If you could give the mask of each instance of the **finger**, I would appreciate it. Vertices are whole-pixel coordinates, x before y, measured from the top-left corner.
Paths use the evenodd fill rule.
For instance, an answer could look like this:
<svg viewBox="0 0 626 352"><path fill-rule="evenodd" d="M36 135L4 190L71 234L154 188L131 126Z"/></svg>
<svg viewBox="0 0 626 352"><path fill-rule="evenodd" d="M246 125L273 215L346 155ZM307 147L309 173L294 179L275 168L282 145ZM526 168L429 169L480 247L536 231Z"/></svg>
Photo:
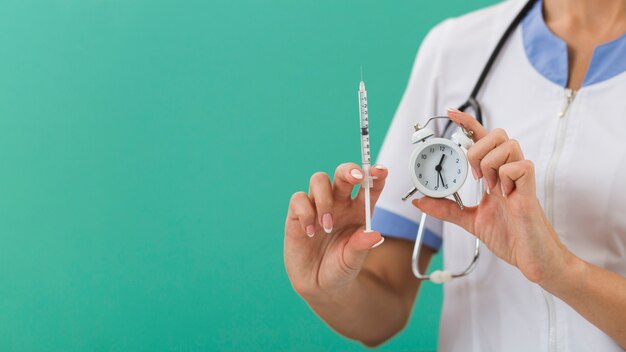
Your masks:
<svg viewBox="0 0 626 352"><path fill-rule="evenodd" d="M503 165L499 170L499 174L502 190L502 194L506 197L514 191L526 196L536 196L535 173L533 163L529 160L523 160Z"/></svg>
<svg viewBox="0 0 626 352"><path fill-rule="evenodd" d="M333 226L332 210L333 208L333 192L329 177L326 173L318 172L313 174L310 180L309 196L313 201L315 205L318 221L318 222L324 229L326 233L331 233Z"/></svg>
<svg viewBox="0 0 626 352"><path fill-rule="evenodd" d="M491 185L490 189L496 185L499 179L498 170L504 165L513 162L519 161L524 159L522 151L519 144L516 140L508 140L489 152L481 161L480 166L481 171L488 185Z"/></svg>
<svg viewBox="0 0 626 352"><path fill-rule="evenodd" d="M294 221L298 221L304 233L306 233L308 237L313 237L315 233L315 222L316 210L311 200L305 192L296 192L291 198L288 213L289 218Z"/></svg>
<svg viewBox="0 0 626 352"><path fill-rule="evenodd" d="M444 221L451 222L463 228L470 233L474 233L474 220L476 212L476 207L465 207L462 211L456 202L445 198L440 199L428 197L421 197L423 198L413 200L412 204L425 213L436 218Z"/></svg>
<svg viewBox="0 0 626 352"><path fill-rule="evenodd" d="M457 109L447 108L448 117L458 125L463 126L467 130L473 131L472 139L476 142L488 134L488 130L483 127L475 118L468 114Z"/></svg>
<svg viewBox="0 0 626 352"><path fill-rule="evenodd" d="M333 180L333 192L336 200L341 201L350 201L352 198L352 192L355 186L363 181L364 175L360 167L354 163L343 163L336 168Z"/></svg>
<svg viewBox="0 0 626 352"><path fill-rule="evenodd" d="M353 234L345 246L343 252L343 257L344 263L349 269L357 271L361 268L369 250L380 246L385 240L379 232L365 232L361 229Z"/></svg>
<svg viewBox="0 0 626 352"><path fill-rule="evenodd" d="M381 165L376 165L369 169L372 179L372 186L370 190L371 207L373 208L377 201L384 187L386 179L388 175L388 170L385 166ZM363 188L362 186L358 193L356 198L357 202L363 202L365 198Z"/></svg>
<svg viewBox="0 0 626 352"><path fill-rule="evenodd" d="M494 149L508 140L508 136L503 129L495 129L479 140L469 148L467 156L468 156L468 160L477 179L483 178L483 173L481 167L481 161L486 155ZM494 186L495 184L492 185L488 184L488 186Z"/></svg>
<svg viewBox="0 0 626 352"><path fill-rule="evenodd" d="M386 179L388 175L388 170L385 166L378 164L371 168L371 174L374 179L370 194L372 202L372 207L376 203L385 186Z"/></svg>

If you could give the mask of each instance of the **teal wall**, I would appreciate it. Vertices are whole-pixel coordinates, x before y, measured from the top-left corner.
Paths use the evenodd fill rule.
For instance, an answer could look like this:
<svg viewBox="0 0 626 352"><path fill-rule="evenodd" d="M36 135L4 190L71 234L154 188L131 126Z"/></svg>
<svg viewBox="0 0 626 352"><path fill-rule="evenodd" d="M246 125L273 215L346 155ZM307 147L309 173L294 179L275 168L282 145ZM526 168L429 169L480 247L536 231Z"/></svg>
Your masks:
<svg viewBox="0 0 626 352"><path fill-rule="evenodd" d="M340 337L322 324L291 289L282 262L283 223L290 194L307 188L309 175L320 169L331 173L339 162L359 160L356 94L361 63L369 89L373 153L377 152L406 83L415 52L428 29L446 17L455 16L489 4L496 0L398 1L292 1L57 0L43 1L8 0L0 2L0 351L143 351L362 350L360 345ZM385 350L434 350L441 299L441 288L426 284L408 329L380 349Z"/></svg>

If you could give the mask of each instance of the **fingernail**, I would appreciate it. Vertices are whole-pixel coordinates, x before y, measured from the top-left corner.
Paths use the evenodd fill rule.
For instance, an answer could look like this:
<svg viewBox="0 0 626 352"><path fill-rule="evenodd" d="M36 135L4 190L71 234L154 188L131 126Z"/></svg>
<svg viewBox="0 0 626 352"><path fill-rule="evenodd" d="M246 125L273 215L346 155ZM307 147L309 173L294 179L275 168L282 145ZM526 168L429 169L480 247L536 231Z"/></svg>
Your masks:
<svg viewBox="0 0 626 352"><path fill-rule="evenodd" d="M490 188L488 187L487 186L486 190L485 190L488 195L490 195Z"/></svg>
<svg viewBox="0 0 626 352"><path fill-rule="evenodd" d="M501 183L501 187L502 195L505 199L507 195L507 193L506 195L504 187Z"/></svg>
<svg viewBox="0 0 626 352"><path fill-rule="evenodd" d="M330 213L327 213L323 215L322 220L322 224L324 229L327 234L330 234L332 231L333 227L333 223L332 216Z"/></svg>
<svg viewBox="0 0 626 352"><path fill-rule="evenodd" d="M385 238L383 236L378 242L373 245L372 245L370 249L373 249L379 246L384 242Z"/></svg>
<svg viewBox="0 0 626 352"><path fill-rule="evenodd" d="M461 111L455 108L448 107L447 106L446 111L451 112L461 112Z"/></svg>
<svg viewBox="0 0 626 352"><path fill-rule="evenodd" d="M375 168L381 170L385 170L386 168L385 166L377 164L377 165L374 166Z"/></svg>
<svg viewBox="0 0 626 352"><path fill-rule="evenodd" d="M350 172L351 176L355 178L360 180L363 179L363 174L357 169L352 169Z"/></svg>
<svg viewBox="0 0 626 352"><path fill-rule="evenodd" d="M479 179L478 176L478 175L474 168L471 168L473 176L476 181Z"/></svg>
<svg viewBox="0 0 626 352"><path fill-rule="evenodd" d="M315 234L315 227L312 225L308 225L306 228L306 233L308 237L313 237Z"/></svg>

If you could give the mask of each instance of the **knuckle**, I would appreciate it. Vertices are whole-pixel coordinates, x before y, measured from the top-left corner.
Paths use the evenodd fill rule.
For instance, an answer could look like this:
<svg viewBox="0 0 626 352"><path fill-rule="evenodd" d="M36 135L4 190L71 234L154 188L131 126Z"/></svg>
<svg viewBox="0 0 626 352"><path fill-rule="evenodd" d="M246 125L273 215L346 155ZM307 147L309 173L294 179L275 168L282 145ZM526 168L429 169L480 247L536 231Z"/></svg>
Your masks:
<svg viewBox="0 0 626 352"><path fill-rule="evenodd" d="M316 172L311 176L310 181L311 185L326 182L328 182L330 178L329 177L325 172Z"/></svg>
<svg viewBox="0 0 626 352"><path fill-rule="evenodd" d="M534 163L530 160L524 160L522 165L525 169L530 171L533 172L534 170Z"/></svg>
<svg viewBox="0 0 626 352"><path fill-rule="evenodd" d="M349 169L352 163L348 162L344 163L343 163L337 166L335 170L335 174L339 174L345 170Z"/></svg>
<svg viewBox="0 0 626 352"><path fill-rule="evenodd" d="M493 134L498 137L501 138L508 139L508 136L505 130L501 128L497 128L493 130Z"/></svg>
<svg viewBox="0 0 626 352"><path fill-rule="evenodd" d="M305 192L297 192L292 195L289 208L293 213L296 217L305 222L314 216L311 207L311 200Z"/></svg>
<svg viewBox="0 0 626 352"><path fill-rule="evenodd" d="M509 139L507 143L509 144L511 148L517 150L521 150L521 147L519 141L515 139Z"/></svg>
<svg viewBox="0 0 626 352"><path fill-rule="evenodd" d="M345 175L350 171L348 170L356 169L361 170L361 168L356 164L351 162L347 162L338 166L335 171L335 180L339 179L340 180L344 180L346 179Z"/></svg>
<svg viewBox="0 0 626 352"><path fill-rule="evenodd" d="M508 140L508 136L506 132L506 131L501 128L497 128L493 130L492 133L494 136L497 144L500 144ZM501 142L499 143L497 143L497 142Z"/></svg>
<svg viewBox="0 0 626 352"><path fill-rule="evenodd" d="M347 163L342 163L342 164L338 166L337 170L350 169L355 168L359 168L359 167L356 163L350 162L345 162Z"/></svg>
<svg viewBox="0 0 626 352"><path fill-rule="evenodd" d="M305 192L301 191L297 192L296 192L291 196L290 203L293 204L301 201L305 198L308 198L307 194Z"/></svg>

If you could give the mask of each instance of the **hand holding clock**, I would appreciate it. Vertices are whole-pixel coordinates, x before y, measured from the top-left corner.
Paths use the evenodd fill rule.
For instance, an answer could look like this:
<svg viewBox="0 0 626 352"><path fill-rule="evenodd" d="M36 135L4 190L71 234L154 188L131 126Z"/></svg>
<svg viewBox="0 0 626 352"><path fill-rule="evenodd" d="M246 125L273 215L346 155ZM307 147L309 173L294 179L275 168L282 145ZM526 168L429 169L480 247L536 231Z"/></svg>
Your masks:
<svg viewBox="0 0 626 352"><path fill-rule="evenodd" d="M424 212L439 219L457 224L476 236L497 256L518 268L531 281L536 283L568 304L586 319L613 338L621 347L626 348L626 320L623 313L626 309L626 278L608 270L588 263L573 254L562 244L540 205L536 195L534 167L531 161L525 159L518 142L509 138L503 130L497 129L489 132L472 117L457 110L450 110L448 116L455 122L474 132L473 138L475 143L468 149L468 159L475 178L484 178L490 194L485 195L478 206L460 209L456 202L447 199L425 197L413 201L414 205Z"/></svg>
<svg viewBox="0 0 626 352"><path fill-rule="evenodd" d="M476 236L497 256L520 269L529 280L538 283L553 279L570 259L572 255L561 243L557 235L545 216L536 195L534 168L532 162L525 159L518 142L509 138L502 128L489 132L471 116L457 110L450 110L448 116L455 122L474 132L473 138L475 143L468 151L468 159L475 179L483 178L489 194L484 196L479 205L461 210L455 202L444 198L439 199L427 197L412 201L414 205L424 212L439 219L457 224ZM438 179L442 179L441 172L443 156L436 168Z"/></svg>

